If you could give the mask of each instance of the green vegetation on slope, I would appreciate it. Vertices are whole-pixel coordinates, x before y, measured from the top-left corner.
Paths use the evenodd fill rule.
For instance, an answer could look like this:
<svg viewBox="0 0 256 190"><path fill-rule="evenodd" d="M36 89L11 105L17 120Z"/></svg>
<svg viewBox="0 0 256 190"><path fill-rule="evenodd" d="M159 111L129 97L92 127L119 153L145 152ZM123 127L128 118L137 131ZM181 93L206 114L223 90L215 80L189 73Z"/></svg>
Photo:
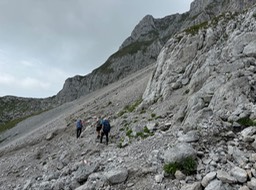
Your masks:
<svg viewBox="0 0 256 190"><path fill-rule="evenodd" d="M179 170L183 172L184 174L188 175L192 174L196 172L197 164L197 163L195 159L191 157L188 157L179 162L169 163L165 164L163 170L164 168L164 170L167 174L171 174L174 175L177 170Z"/></svg>

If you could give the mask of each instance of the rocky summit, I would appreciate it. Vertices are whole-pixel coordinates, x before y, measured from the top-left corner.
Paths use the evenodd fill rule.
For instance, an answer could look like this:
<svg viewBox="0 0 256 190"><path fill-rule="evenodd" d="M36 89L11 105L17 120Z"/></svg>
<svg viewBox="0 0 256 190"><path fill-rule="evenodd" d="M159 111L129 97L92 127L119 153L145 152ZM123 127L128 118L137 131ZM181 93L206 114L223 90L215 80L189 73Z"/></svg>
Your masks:
<svg viewBox="0 0 256 190"><path fill-rule="evenodd" d="M0 135L0 189L7 190L61 190L118 190L122 189L133 190L241 190L252 190L256 189L256 84L256 10L255 1L250 0L242 1L195 0L191 5L191 10L186 14L194 15L195 26L186 20L186 27L176 32L167 39L157 55L155 64L150 64L135 72L82 96L74 101L66 103L20 122L17 126ZM111 128L108 146L104 137L102 144L97 138L96 127L96 120L98 116L109 118ZM130 37L122 44L121 49L127 47L135 41L141 40L139 31L149 32L139 24ZM81 136L77 139L75 123L77 119L81 119L84 125ZM150 16L145 16L143 23L147 26L151 26L157 22Z"/></svg>

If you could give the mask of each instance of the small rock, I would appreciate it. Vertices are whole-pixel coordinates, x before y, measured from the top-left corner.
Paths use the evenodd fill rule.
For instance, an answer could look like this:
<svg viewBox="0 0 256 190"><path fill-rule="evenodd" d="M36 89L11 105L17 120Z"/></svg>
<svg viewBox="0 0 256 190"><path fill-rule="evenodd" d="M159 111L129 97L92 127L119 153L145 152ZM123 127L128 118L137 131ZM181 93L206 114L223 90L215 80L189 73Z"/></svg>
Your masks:
<svg viewBox="0 0 256 190"><path fill-rule="evenodd" d="M127 186L128 188L133 186L135 184L133 183L128 183Z"/></svg>
<svg viewBox="0 0 256 190"><path fill-rule="evenodd" d="M49 141L52 139L53 139L54 135L54 133L52 132L50 133L48 133L46 137L46 140Z"/></svg>
<svg viewBox="0 0 256 190"><path fill-rule="evenodd" d="M232 183L230 184L235 183L238 181L234 178L235 177L230 176L227 172L220 170L218 171L217 172L217 178L221 180L222 182L227 183Z"/></svg>
<svg viewBox="0 0 256 190"><path fill-rule="evenodd" d="M243 186L238 189L240 190L250 190L247 186Z"/></svg>
<svg viewBox="0 0 256 190"><path fill-rule="evenodd" d="M115 170L113 170L109 171L105 173L106 178L108 179L111 184L116 184L124 182L127 178L128 177L128 173L127 169L123 168Z"/></svg>
<svg viewBox="0 0 256 190"><path fill-rule="evenodd" d="M256 188L256 178L252 178L251 181L248 182L247 185L250 189L255 190Z"/></svg>
<svg viewBox="0 0 256 190"><path fill-rule="evenodd" d="M200 182L196 182L192 184L187 184L182 187L181 190L201 190L202 188Z"/></svg>
<svg viewBox="0 0 256 190"><path fill-rule="evenodd" d="M201 183L203 187L206 187L209 183L211 181L216 177L217 173L215 172L211 172L209 173L203 178Z"/></svg>
<svg viewBox="0 0 256 190"><path fill-rule="evenodd" d="M164 176L161 174L155 176L155 180L157 183L161 183L163 180Z"/></svg>
<svg viewBox="0 0 256 190"><path fill-rule="evenodd" d="M210 182L204 190L223 190L224 189L222 185L223 185L221 181L217 180L214 180Z"/></svg>
<svg viewBox="0 0 256 190"><path fill-rule="evenodd" d="M179 180L184 180L186 177L185 173L184 175L180 170L177 170L175 173L175 178Z"/></svg>
<svg viewBox="0 0 256 190"><path fill-rule="evenodd" d="M232 169L231 172L232 176L234 176L238 182L243 183L247 181L247 172L244 170L238 167L236 167Z"/></svg>

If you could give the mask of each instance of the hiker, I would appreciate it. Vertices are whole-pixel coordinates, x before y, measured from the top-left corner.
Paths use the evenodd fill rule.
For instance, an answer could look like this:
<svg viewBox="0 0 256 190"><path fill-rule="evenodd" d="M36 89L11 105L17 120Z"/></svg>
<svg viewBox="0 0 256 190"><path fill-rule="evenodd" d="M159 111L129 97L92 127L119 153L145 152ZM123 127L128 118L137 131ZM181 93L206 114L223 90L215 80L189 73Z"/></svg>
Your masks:
<svg viewBox="0 0 256 190"><path fill-rule="evenodd" d="M102 128L102 120L101 116L99 116L97 121L96 124L97 140L98 139L100 138L100 132Z"/></svg>
<svg viewBox="0 0 256 190"><path fill-rule="evenodd" d="M78 119L76 123L77 133L77 138L79 138L81 134L83 126L82 121L81 119Z"/></svg>
<svg viewBox="0 0 256 190"><path fill-rule="evenodd" d="M104 118L106 119L102 120L102 127L101 134L100 143L102 143L103 136L106 135L106 145L108 145L109 140L108 135L110 131L111 127L108 119Z"/></svg>

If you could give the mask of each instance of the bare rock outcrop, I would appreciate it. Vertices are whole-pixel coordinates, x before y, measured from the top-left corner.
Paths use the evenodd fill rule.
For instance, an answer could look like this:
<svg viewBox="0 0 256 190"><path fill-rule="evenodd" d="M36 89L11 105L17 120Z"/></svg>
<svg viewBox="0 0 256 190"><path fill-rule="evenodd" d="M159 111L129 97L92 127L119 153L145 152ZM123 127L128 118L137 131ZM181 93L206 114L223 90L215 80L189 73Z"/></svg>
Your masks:
<svg viewBox="0 0 256 190"><path fill-rule="evenodd" d="M228 13L218 18L218 22L213 20L200 28L196 32L189 30L179 34L169 40L161 51L157 61L157 67L148 85L143 97L145 103L152 103L159 100L167 101L165 100L177 99L177 94L180 94L179 103L172 106L175 122L181 121L184 127L194 128L203 127L205 122L207 123L220 118L226 121L236 121L241 118L246 117L255 118L255 92L256 88L255 79L256 61L254 45L255 45L255 33L256 29L255 20L255 7L248 12L237 16Z"/></svg>

